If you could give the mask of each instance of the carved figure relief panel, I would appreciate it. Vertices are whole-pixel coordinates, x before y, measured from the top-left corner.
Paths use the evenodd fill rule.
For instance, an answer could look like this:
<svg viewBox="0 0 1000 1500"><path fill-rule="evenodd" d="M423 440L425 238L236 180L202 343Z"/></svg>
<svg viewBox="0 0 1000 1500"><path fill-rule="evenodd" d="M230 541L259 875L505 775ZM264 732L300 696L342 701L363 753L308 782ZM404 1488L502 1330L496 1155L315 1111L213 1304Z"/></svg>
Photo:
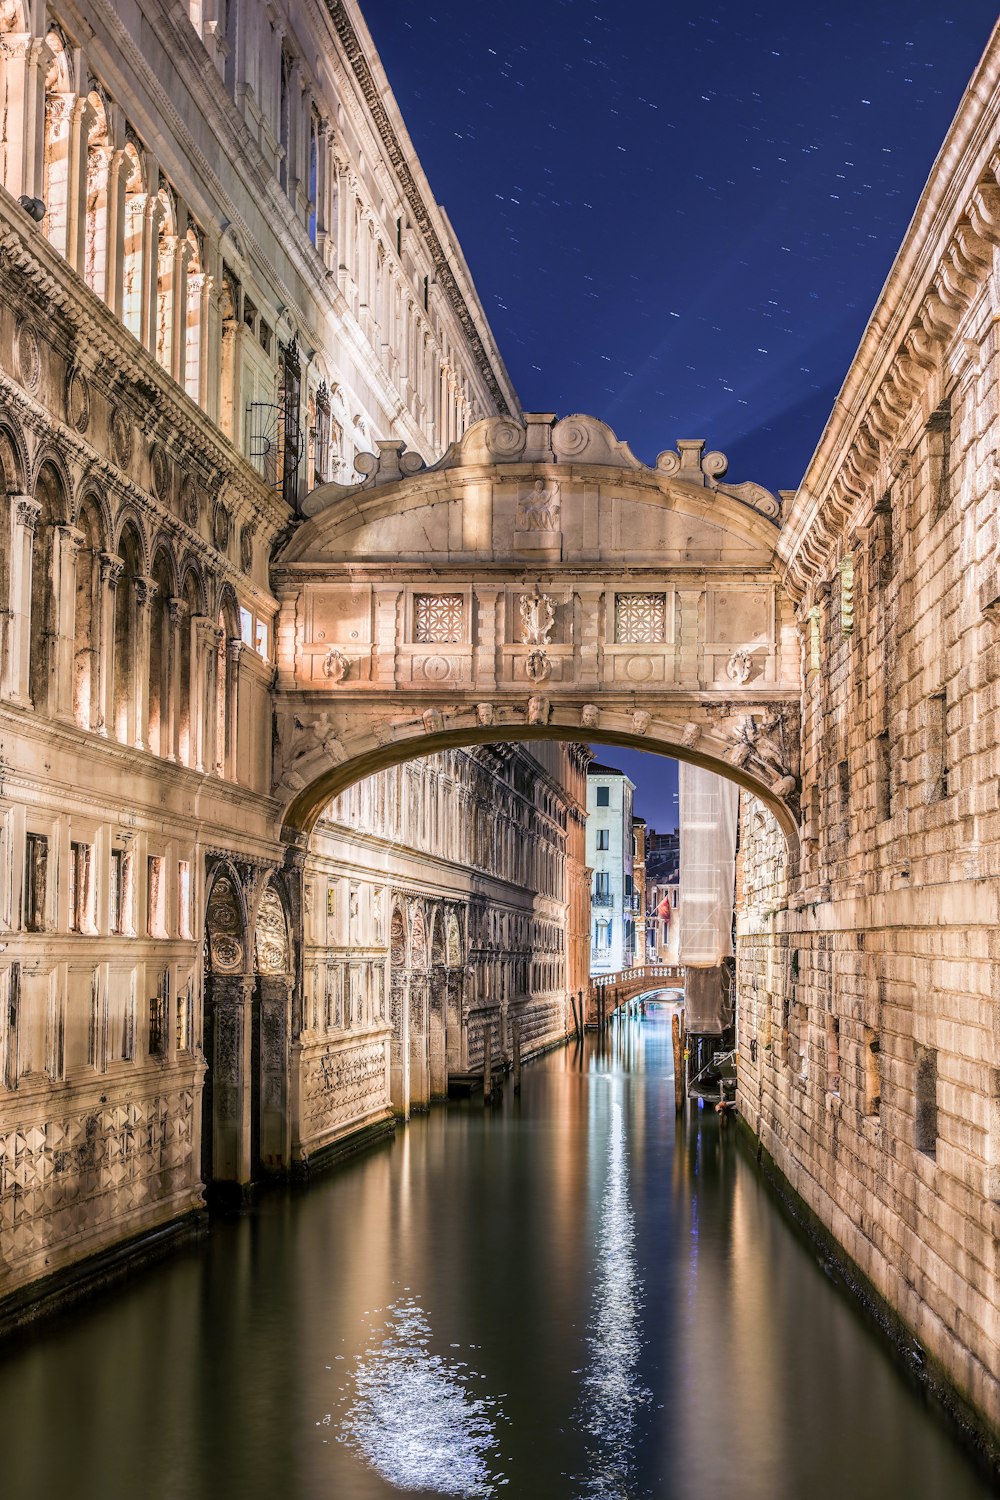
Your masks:
<svg viewBox="0 0 1000 1500"><path fill-rule="evenodd" d="M269 883L265 888L260 901L255 928L255 940L257 969L260 974L267 975L286 974L290 968L287 927L283 905L276 889Z"/></svg>

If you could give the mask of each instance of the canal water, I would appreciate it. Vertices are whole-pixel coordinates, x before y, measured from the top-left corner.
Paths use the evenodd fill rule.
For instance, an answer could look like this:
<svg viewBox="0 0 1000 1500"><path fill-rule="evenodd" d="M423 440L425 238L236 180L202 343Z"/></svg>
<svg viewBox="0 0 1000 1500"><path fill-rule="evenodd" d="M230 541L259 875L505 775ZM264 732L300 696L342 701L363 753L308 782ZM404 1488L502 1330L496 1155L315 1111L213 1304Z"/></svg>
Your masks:
<svg viewBox="0 0 1000 1500"><path fill-rule="evenodd" d="M993 1490L897 1370L882 1346L781 1217L729 1127L705 1110L675 1128L668 1013L622 1024L607 1042L566 1048L525 1068L523 1093L493 1112L472 1100L414 1120L395 1140L299 1192L276 1194L194 1247L33 1332L31 1339L0 1352L0 1409L3 1413L2 1495L28 1500L382 1500L396 1495L509 1496L513 1500L715 1500L825 1500L829 1497L979 1500Z"/></svg>

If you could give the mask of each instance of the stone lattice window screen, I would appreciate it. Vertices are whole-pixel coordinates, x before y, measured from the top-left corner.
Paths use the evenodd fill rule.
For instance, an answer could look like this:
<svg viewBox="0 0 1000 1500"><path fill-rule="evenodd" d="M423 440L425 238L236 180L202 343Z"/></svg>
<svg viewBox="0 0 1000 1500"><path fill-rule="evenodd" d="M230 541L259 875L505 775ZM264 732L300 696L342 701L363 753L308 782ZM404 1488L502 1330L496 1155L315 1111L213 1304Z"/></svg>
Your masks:
<svg viewBox="0 0 1000 1500"><path fill-rule="evenodd" d="M463 638L463 613L464 599L462 594L417 594L414 598L414 638L417 643L443 644L460 642Z"/></svg>
<svg viewBox="0 0 1000 1500"><path fill-rule="evenodd" d="M621 644L664 643L666 631L666 595L662 593L618 593L615 599L615 642Z"/></svg>

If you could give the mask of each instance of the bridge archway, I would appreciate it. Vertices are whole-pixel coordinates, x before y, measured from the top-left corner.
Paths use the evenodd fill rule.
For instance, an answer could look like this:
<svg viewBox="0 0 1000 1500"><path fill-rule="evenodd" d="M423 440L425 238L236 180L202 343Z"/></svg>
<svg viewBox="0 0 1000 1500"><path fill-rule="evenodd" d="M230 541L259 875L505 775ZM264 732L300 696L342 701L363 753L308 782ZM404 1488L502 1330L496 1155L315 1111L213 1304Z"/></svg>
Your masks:
<svg viewBox="0 0 1000 1500"><path fill-rule="evenodd" d="M555 737L645 749L714 769L752 791L776 816L797 867L800 638L776 556L781 501L755 483L725 484L726 459L688 441L646 467L595 418L530 415L480 421L430 470L395 442L358 459L361 485L323 485L306 501L307 519L273 561L272 576L279 600L273 784L287 840L303 843L330 798L364 776L414 757L475 743Z"/></svg>

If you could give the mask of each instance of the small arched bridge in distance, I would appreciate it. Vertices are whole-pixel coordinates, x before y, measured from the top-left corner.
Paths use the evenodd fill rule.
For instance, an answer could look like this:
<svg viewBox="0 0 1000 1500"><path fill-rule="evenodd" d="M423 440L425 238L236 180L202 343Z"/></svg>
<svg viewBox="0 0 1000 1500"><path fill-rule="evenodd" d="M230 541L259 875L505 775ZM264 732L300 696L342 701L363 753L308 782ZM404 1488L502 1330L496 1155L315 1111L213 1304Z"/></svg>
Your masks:
<svg viewBox="0 0 1000 1500"><path fill-rule="evenodd" d="M592 975L585 1002L585 1025L591 1027L598 1026L615 1011L634 999L661 991L683 989L684 971L682 966L652 964L604 974Z"/></svg>

